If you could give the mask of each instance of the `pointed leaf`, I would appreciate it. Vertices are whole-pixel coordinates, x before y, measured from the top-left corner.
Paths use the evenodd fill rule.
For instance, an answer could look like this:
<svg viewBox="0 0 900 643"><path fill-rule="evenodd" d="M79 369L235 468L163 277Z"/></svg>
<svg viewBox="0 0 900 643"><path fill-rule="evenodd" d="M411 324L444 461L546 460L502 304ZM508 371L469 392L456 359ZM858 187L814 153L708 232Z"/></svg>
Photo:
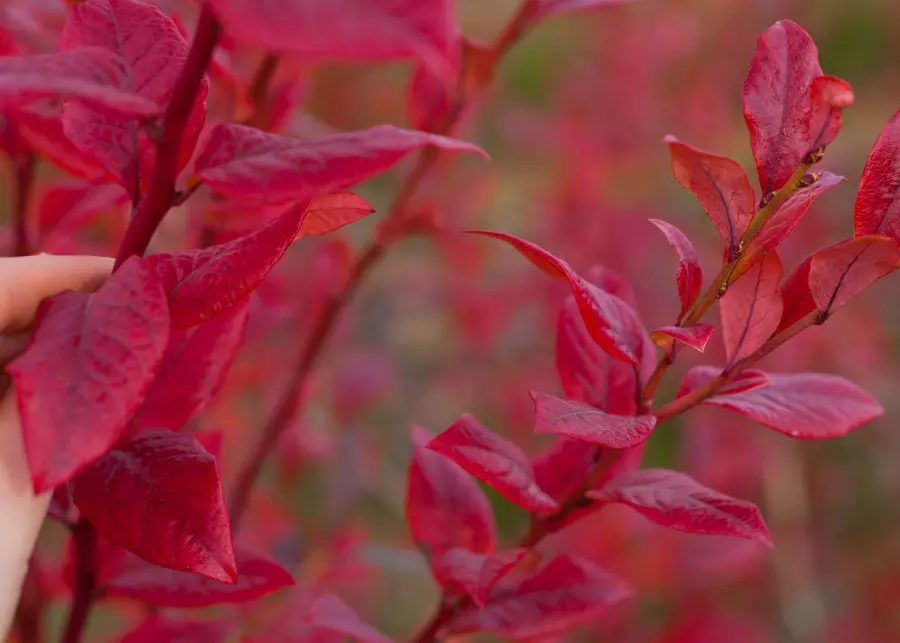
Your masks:
<svg viewBox="0 0 900 643"><path fill-rule="evenodd" d="M678 228L664 221L652 219L649 221L656 226L665 236L669 244L677 252L679 263L676 278L677 287L681 304L681 314L684 315L696 301L702 288L703 278L698 255L692 243Z"/></svg>
<svg viewBox="0 0 900 643"><path fill-rule="evenodd" d="M457 463L464 469L490 486L507 499L530 511L541 512L552 512L558 509L558 504L537 486L531 464L520 448L492 432L471 415L467 414L462 416L447 429L429 442L427 448L437 452Z"/></svg>
<svg viewBox="0 0 900 643"><path fill-rule="evenodd" d="M566 555L558 555L537 571L514 581L498 583L488 594L483 608L473 606L463 610L452 619L444 631L447 636L472 632L486 632L513 639L536 639L554 636L596 616L609 607L629 597L631 593L621 580L590 562Z"/></svg>
<svg viewBox="0 0 900 643"><path fill-rule="evenodd" d="M739 164L728 158L705 152L680 142L671 135L664 138L669 147L674 175L680 184L695 194L729 250L729 256L735 256L738 251L741 238L749 226L755 212L755 196L746 174Z"/></svg>
<svg viewBox="0 0 900 643"><path fill-rule="evenodd" d="M455 548L447 551L436 563L435 572L446 591L466 594L479 606L483 606L488 591L519 563L529 550L525 548L520 548L489 555L479 554L463 548Z"/></svg>
<svg viewBox="0 0 900 643"><path fill-rule="evenodd" d="M172 324L177 328L186 328L209 320L233 308L262 282L297 237L308 209L308 202L290 208L254 231L224 244L204 249L150 255L147 260L159 276L168 297Z"/></svg>
<svg viewBox="0 0 900 643"><path fill-rule="evenodd" d="M194 170L198 179L214 190L233 198L270 202L302 201L350 187L387 170L409 153L431 145L450 151L481 152L476 146L450 138L383 125L360 131L341 133L314 139L298 139L264 132L249 127L232 124L221 124L213 128L196 160Z"/></svg>
<svg viewBox="0 0 900 643"><path fill-rule="evenodd" d="M789 20L778 21L758 38L756 51L743 86L744 115L750 134L751 143L763 196L783 186L799 166L811 145L809 128L811 88L812 80L822 75L816 47L809 35L797 24Z"/></svg>
<svg viewBox="0 0 900 643"><path fill-rule="evenodd" d="M785 435L802 439L821 439L839 437L883 414L884 410L878 402L854 384L840 377L813 373L798 373L794 374L769 374L770 385L739 393L713 397L704 403L730 409L746 416Z"/></svg>
<svg viewBox="0 0 900 643"><path fill-rule="evenodd" d="M172 569L192 572L226 583L234 583L237 578L229 524L215 460L192 437L163 429L149 429L123 441L98 461L77 476L73 482L73 501L85 517L111 542L129 550L151 563Z"/></svg>
<svg viewBox="0 0 900 643"><path fill-rule="evenodd" d="M179 429L205 408L218 391L228 372L243 338L249 311L249 299L244 299L231 310L203 324L182 330L173 328L162 365L156 379L135 418L135 427L140 428L154 428L163 427L175 430Z"/></svg>
<svg viewBox="0 0 900 643"><path fill-rule="evenodd" d="M531 392L535 407L535 433L554 434L582 440L610 448L621 449L632 447L646 440L656 425L656 418L650 415L634 416L612 415L580 402L563 400L543 393Z"/></svg>
<svg viewBox="0 0 900 643"><path fill-rule="evenodd" d="M43 301L38 310L34 333L24 354L6 368L14 380L28 463L36 492L48 490L64 482L107 451L121 436L154 380L168 342L169 320L163 289L147 261L134 257L127 262L94 295L69 291Z"/></svg>
<svg viewBox="0 0 900 643"><path fill-rule="evenodd" d="M69 51L84 47L100 47L118 58L126 74L126 86L136 94L163 108L168 104L187 57L188 45L172 20L157 7L139 0L88 0L70 6L59 44L60 51ZM153 169L155 143L142 126L133 118L112 115L75 101L64 101L63 106L63 124L66 135L78 148L97 160L126 188L134 201L139 199L142 183ZM201 84L183 137L179 171L189 160L205 120L205 103L208 92L208 82L205 78Z"/></svg>
<svg viewBox="0 0 900 643"><path fill-rule="evenodd" d="M16 110L12 116L18 131L36 153L73 175L94 181L108 178L108 173L98 162L75 146L64 134L60 105L49 105L45 103L37 103Z"/></svg>
<svg viewBox="0 0 900 643"><path fill-rule="evenodd" d="M809 274L813 255L809 255L804 261L800 263L790 275L785 278L780 289L783 301L783 308L782 317L777 332L792 325L816 309L816 306L809 288Z"/></svg>
<svg viewBox="0 0 900 643"><path fill-rule="evenodd" d="M775 252L770 252L754 265L728 289L727 293L720 299L720 309L722 320L722 329L726 352L726 358L729 365L753 353L766 343L780 323L783 305L778 287L782 272L781 262Z"/></svg>
<svg viewBox="0 0 900 643"><path fill-rule="evenodd" d="M150 117L160 112L160 106L133 92L127 82L128 76L117 57L109 52L98 47L84 47L76 50L22 57L12 56L0 57L0 109L18 107L48 97L62 97L76 99L100 108L123 114Z"/></svg>
<svg viewBox="0 0 900 643"><path fill-rule="evenodd" d="M900 242L900 161L900 111L897 111L882 130L868 158L863 171L855 204L854 219L855 236L870 235L884 235Z"/></svg>
<svg viewBox="0 0 900 643"><path fill-rule="evenodd" d="M341 192L319 197L312 200L306 217L300 231L301 236L312 236L328 234L373 213L374 209L363 199L355 194L348 192Z"/></svg>
<svg viewBox="0 0 900 643"><path fill-rule="evenodd" d="M434 436L425 429L416 427L413 431L413 450L407 478L406 503L406 515L413 541L426 555L432 563L450 549L460 547L478 553L491 553L497 544L493 514L490 505L478 485L459 465L425 447Z"/></svg>
<svg viewBox="0 0 900 643"><path fill-rule="evenodd" d="M141 624L118 639L118 643L158 643L164 641L170 643L224 643L229 637L230 631L234 624L224 619L211 620L189 619L175 619L162 616L157 613L151 613Z"/></svg>
<svg viewBox="0 0 900 643"><path fill-rule="evenodd" d="M853 91L849 83L842 79L830 76L819 76L811 82L810 113L807 122L808 153L825 147L832 142L840 130L842 123L841 113L843 108L849 107L854 101Z"/></svg>
<svg viewBox="0 0 900 643"><path fill-rule="evenodd" d="M597 446L584 441L564 437L560 437L544 450L532 458L532 464L535 474L535 479L540 488L557 501L561 501L581 483L587 473L594 464L597 453Z"/></svg>
<svg viewBox="0 0 900 643"><path fill-rule="evenodd" d="M666 350L670 349L674 340L678 341L700 352L703 352L714 329L712 326L704 324L697 324L690 326L666 326L655 329L651 333L651 337L657 345Z"/></svg>
<svg viewBox="0 0 900 643"><path fill-rule="evenodd" d="M258 555L237 550L235 554L239 580L234 584L226 584L195 574L171 570L153 565L134 556L128 556L103 589L104 595L126 597L151 605L162 607L196 608L222 604L249 602L288 586L295 585L292 577L278 564Z"/></svg>
<svg viewBox="0 0 900 643"><path fill-rule="evenodd" d="M392 643L392 640L361 619L359 615L336 596L332 594L323 594L314 599L303 614L302 622L311 627L315 631L322 631L331 632L359 643Z"/></svg>
<svg viewBox="0 0 900 643"><path fill-rule="evenodd" d="M771 537L757 507L751 503L726 496L700 484L684 473L662 469L641 469L615 479L602 490L587 492L588 497L600 502L627 504L654 523L680 531L691 533L737 536L758 542L767 546L772 547Z"/></svg>
<svg viewBox="0 0 900 643"><path fill-rule="evenodd" d="M853 239L848 239L816 253L812 256L809 273L809 283L811 294L819 311L827 314L836 310L876 281L890 273L896 268L900 251L897 242L888 237L864 236Z"/></svg>
<svg viewBox="0 0 900 643"><path fill-rule="evenodd" d="M746 369L741 371L725 385L717 391L717 395L733 394L751 390L769 385L771 381L766 373L757 369ZM705 385L720 375L721 370L711 366L694 366L685 375L676 394L676 399L684 396Z"/></svg>

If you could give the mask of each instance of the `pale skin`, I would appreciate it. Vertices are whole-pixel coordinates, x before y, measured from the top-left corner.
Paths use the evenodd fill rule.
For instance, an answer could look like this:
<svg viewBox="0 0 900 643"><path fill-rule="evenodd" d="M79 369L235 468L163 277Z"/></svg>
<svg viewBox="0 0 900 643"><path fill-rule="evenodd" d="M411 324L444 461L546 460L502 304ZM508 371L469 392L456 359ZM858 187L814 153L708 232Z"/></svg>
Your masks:
<svg viewBox="0 0 900 643"><path fill-rule="evenodd" d="M36 496L33 491L22 439L22 429L16 406L14 391L3 386L5 394L0 402L0 641L7 636L19 597L30 557L50 500L50 492ZM0 258L0 358L4 364L14 355L21 351L28 339L38 306L43 299L67 290L92 292L101 286L112 270L113 260L101 257L41 255L17 258Z"/></svg>

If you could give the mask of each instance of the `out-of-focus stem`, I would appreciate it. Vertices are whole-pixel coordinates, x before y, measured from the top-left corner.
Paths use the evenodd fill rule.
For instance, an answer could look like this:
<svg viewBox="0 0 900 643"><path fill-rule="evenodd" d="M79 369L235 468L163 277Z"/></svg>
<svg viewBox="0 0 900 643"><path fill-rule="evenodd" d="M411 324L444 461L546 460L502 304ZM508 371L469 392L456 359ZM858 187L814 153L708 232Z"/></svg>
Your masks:
<svg viewBox="0 0 900 643"><path fill-rule="evenodd" d="M97 541L96 532L91 524L82 517L76 524L73 530L72 537L74 541L74 558L75 576L72 601L63 636L62 643L80 643L97 590L95 574L96 564L96 549Z"/></svg>
<svg viewBox="0 0 900 643"><path fill-rule="evenodd" d="M28 214L33 187L36 163L36 156L30 151L14 160L15 168L16 185L14 214L15 240L14 252L15 256L25 256L31 254L32 250L29 238Z"/></svg>

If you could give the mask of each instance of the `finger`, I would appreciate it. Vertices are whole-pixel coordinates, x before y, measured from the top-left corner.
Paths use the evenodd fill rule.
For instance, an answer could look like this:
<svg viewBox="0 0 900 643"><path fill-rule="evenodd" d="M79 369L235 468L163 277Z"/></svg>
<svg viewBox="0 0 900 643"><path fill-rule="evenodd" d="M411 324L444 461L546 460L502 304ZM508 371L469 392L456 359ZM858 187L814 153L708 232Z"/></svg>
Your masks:
<svg viewBox="0 0 900 643"><path fill-rule="evenodd" d="M100 287L112 270L113 260L108 258L85 256L61 256L42 254L25 257L0 258L0 332L11 332L24 329L33 322L37 307L43 299L67 290L91 292Z"/></svg>

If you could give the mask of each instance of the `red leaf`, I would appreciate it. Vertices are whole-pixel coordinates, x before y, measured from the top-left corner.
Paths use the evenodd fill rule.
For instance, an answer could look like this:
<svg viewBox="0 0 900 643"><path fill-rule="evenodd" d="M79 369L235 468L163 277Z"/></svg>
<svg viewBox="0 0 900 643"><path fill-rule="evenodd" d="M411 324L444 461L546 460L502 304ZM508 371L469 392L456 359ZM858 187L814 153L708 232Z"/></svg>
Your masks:
<svg viewBox="0 0 900 643"><path fill-rule="evenodd" d="M491 507L478 485L460 466L438 454L428 450L426 446L433 437L426 429L416 427L413 431L413 449L407 478L406 497L406 515L413 541L433 563L447 551L456 547L461 547L474 552L486 554L492 552L496 545L495 525Z"/></svg>
<svg viewBox="0 0 900 643"><path fill-rule="evenodd" d="M52 186L42 196L38 204L38 223L41 236L45 237L57 228L78 229L88 224L97 216L111 210L118 210L128 202L127 194L118 186L114 184L93 185L81 182L71 182Z"/></svg>
<svg viewBox="0 0 900 643"><path fill-rule="evenodd" d="M656 226L665 236L669 244L677 253L679 262L676 279L679 296L681 303L681 315L686 314L699 296L703 282L702 272L699 262L699 258L693 245L687 237L676 227L664 221L652 219L649 221Z"/></svg>
<svg viewBox="0 0 900 643"><path fill-rule="evenodd" d="M477 606L483 606L488 591L509 572L510 572L529 551L525 547L502 552L488 556L461 548L455 548L447 551L436 563L435 572L446 591L468 594Z"/></svg>
<svg viewBox="0 0 900 643"><path fill-rule="evenodd" d="M416 56L437 70L449 70L448 55L456 31L452 3L448 0L288 0L272 4L261 4L252 0L209 0L208 4L216 11L228 31L236 37L266 48L310 58L376 60Z"/></svg>
<svg viewBox="0 0 900 643"><path fill-rule="evenodd" d="M0 58L0 109L19 107L43 98L55 96L76 99L100 108L128 115L153 116L160 112L160 106L132 92L127 82L128 76L117 57L102 49L95 47L86 47L76 50L22 57L7 56Z"/></svg>
<svg viewBox="0 0 900 643"><path fill-rule="evenodd" d="M185 330L173 329L170 338L162 366L135 419L135 427L140 428L154 428L163 427L175 430L179 429L205 408L216 394L226 376L243 338L249 311L249 300L245 299L231 310L205 323Z"/></svg>
<svg viewBox="0 0 900 643"><path fill-rule="evenodd" d="M780 244L797 225L812 203L816 199L825 191L845 181L845 178L826 172L812 174L817 178L812 185L803 187L791 194L764 225L749 246L747 253L761 252L773 249Z"/></svg>
<svg viewBox="0 0 900 643"><path fill-rule="evenodd" d="M271 202L301 201L347 188L386 171L409 153L430 145L446 150L481 152L475 145L445 137L383 125L360 131L342 133L315 139L298 139L265 132L241 125L221 124L213 128L195 162L195 176L213 189L230 197Z"/></svg>
<svg viewBox="0 0 900 643"><path fill-rule="evenodd" d="M656 424L656 418L649 415L635 416L613 415L579 402L559 399L543 393L531 392L535 408L535 433L555 434L577 439L615 449L625 449L639 444L648 438Z"/></svg>
<svg viewBox="0 0 900 643"><path fill-rule="evenodd" d="M168 341L169 321L164 292L150 266L143 259L131 259L94 294L67 291L42 302L38 310L34 333L24 354L6 368L14 380L28 463L36 492L48 490L64 482L107 451L121 436L154 380Z"/></svg>
<svg viewBox="0 0 900 643"><path fill-rule="evenodd" d="M85 47L99 47L118 58L126 74L126 87L162 109L168 104L187 57L188 45L173 21L155 6L139 0L88 0L70 6L59 44L60 51L69 51ZM128 191L135 203L140 198L141 184L153 169L155 142L134 118L111 115L78 102L64 101L63 106L63 124L66 135L77 147L100 162ZM204 78L197 93L192 112L183 136L179 170L186 164L190 157L205 121L205 103L208 92L208 81Z"/></svg>
<svg viewBox="0 0 900 643"><path fill-rule="evenodd" d="M809 277L812 255L810 255L784 280L780 290L782 294L783 304L782 318L776 332L792 325L816 309L816 306L809 288Z"/></svg>
<svg viewBox="0 0 900 643"><path fill-rule="evenodd" d="M720 300L720 309L722 320L722 328L727 360L729 365L753 353L766 343L780 323L783 305L778 286L782 271L781 263L775 252L770 252L754 265L730 287L727 292Z"/></svg>
<svg viewBox="0 0 900 643"><path fill-rule="evenodd" d="M883 414L883 409L878 402L851 382L836 376L812 373L770 374L770 385L735 394L719 394L704 403L730 409L746 416L785 435L802 439L822 439L842 436L863 424Z"/></svg>
<svg viewBox="0 0 900 643"><path fill-rule="evenodd" d="M536 0L532 14L532 20L541 20L556 16L577 12L602 9L636 1L638 0Z"/></svg>
<svg viewBox="0 0 900 643"><path fill-rule="evenodd" d="M230 529L215 459L191 437L164 429L148 429L119 444L103 457L76 477L73 482L73 499L80 512L111 542L129 550L151 563L175 570L189 571L226 583L234 583L237 579Z"/></svg>
<svg viewBox="0 0 900 643"><path fill-rule="evenodd" d="M755 389L769 385L771 381L765 372L755 369L746 369L741 371L724 386L717 391L717 395L738 393ZM676 398L682 397L705 385L720 375L721 371L713 366L696 366L686 373L676 394Z"/></svg>
<svg viewBox="0 0 900 643"><path fill-rule="evenodd" d="M568 263L556 257L537 245L509 234L491 231L471 230L466 233L481 235L501 240L509 244L536 267L552 278L563 281L570 282L574 273Z"/></svg>
<svg viewBox="0 0 900 643"><path fill-rule="evenodd" d="M810 98L810 113L807 122L807 129L806 138L809 142L809 153L825 147L832 142L840 130L842 123L841 110L852 105L854 98L852 89L849 83L842 79L830 76L820 76L812 80Z"/></svg>
<svg viewBox="0 0 900 643"><path fill-rule="evenodd" d="M616 478L602 490L588 492L586 496L601 502L626 504L656 524L673 529L690 533L737 536L758 542L767 546L772 547L771 537L757 507L751 503L735 499L705 487L684 473L663 469L642 469Z"/></svg>
<svg viewBox="0 0 900 643"><path fill-rule="evenodd" d="M690 326L666 326L655 329L651 334L651 338L661 347L667 350L671 348L672 340L676 340L700 352L703 352L714 329L712 326L704 324L697 324Z"/></svg>
<svg viewBox="0 0 900 643"><path fill-rule="evenodd" d="M585 403L610 413L622 415L633 415L636 410L636 398L639 382L633 365L611 357L597 345L589 334L573 297L568 297L560 312L557 325L556 354L557 372L566 397Z"/></svg>
<svg viewBox="0 0 900 643"><path fill-rule="evenodd" d="M60 107L38 103L15 111L13 118L19 133L37 153L66 171L89 180L98 180L107 178L108 174L97 161L80 150L67 138L63 130Z"/></svg>
<svg viewBox="0 0 900 643"><path fill-rule="evenodd" d="M128 556L103 589L104 595L126 597L156 606L167 607L197 608L221 604L249 602L288 586L295 585L292 577L277 564L261 556L236 550L238 581L234 584L226 584L195 574L171 570L152 565L134 556Z"/></svg>
<svg viewBox="0 0 900 643"><path fill-rule="evenodd" d="M891 117L881 132L868 158L863 171L855 204L854 219L855 236L870 235L884 235L896 240L900 240L900 193L900 110Z"/></svg>
<svg viewBox="0 0 900 643"><path fill-rule="evenodd" d="M224 433L222 429L209 429L192 433L192 437L211 455L218 460L221 453L222 446L224 439Z"/></svg>
<svg viewBox="0 0 900 643"><path fill-rule="evenodd" d="M331 632L350 639L359 643L392 643L392 640L386 637L373 627L361 619L359 615L336 596L332 594L323 594L314 599L311 604L303 612L302 622L314 630Z"/></svg>
<svg viewBox="0 0 900 643"><path fill-rule="evenodd" d="M809 284L811 295L818 309L825 314L835 311L877 280L887 275L897 267L899 250L897 242L890 238L875 236L865 236L843 241L815 253L812 257L809 270Z"/></svg>
<svg viewBox="0 0 900 643"><path fill-rule="evenodd" d="M532 463L535 474L535 479L539 487L557 501L562 500L580 484L589 470L595 463L597 449L594 445L581 440L561 437L532 459Z"/></svg>
<svg viewBox="0 0 900 643"><path fill-rule="evenodd" d="M437 452L457 463L464 469L490 486L507 499L530 511L551 512L558 510L558 504L537 486L531 464L520 448L484 427L474 416L466 414L428 443L427 448Z"/></svg>
<svg viewBox="0 0 900 643"><path fill-rule="evenodd" d="M223 643L228 639L234 624L224 619L211 620L189 619L175 619L164 617L157 613L151 613L141 624L118 639L119 643L158 643L164 641L168 643Z"/></svg>
<svg viewBox="0 0 900 643"><path fill-rule="evenodd" d="M755 196L746 174L739 164L725 157L705 152L680 142L671 135L664 139L669 145L674 175L680 184L695 194L729 250L729 256L733 257L738 252L741 238L751 223L755 210Z"/></svg>
<svg viewBox="0 0 900 643"><path fill-rule="evenodd" d="M558 555L536 572L511 582L501 582L489 592L483 608L472 606L455 616L444 631L448 635L481 631L515 639L535 639L554 636L596 616L610 606L629 597L631 593L621 580L590 562L566 555Z"/></svg>
<svg viewBox="0 0 900 643"><path fill-rule="evenodd" d="M350 192L341 192L314 198L310 203L309 210L300 230L300 236L313 236L326 234L335 231L368 215L374 213L374 209L362 198Z"/></svg>
<svg viewBox="0 0 900 643"><path fill-rule="evenodd" d="M297 237L307 212L309 203L291 207L251 233L220 245L198 250L153 254L146 259L156 271L168 296L172 324L179 329L205 322L234 307L260 284Z"/></svg>
<svg viewBox="0 0 900 643"><path fill-rule="evenodd" d="M762 191L765 195L782 187L799 166L811 145L809 126L811 89L811 81L822 74L818 63L816 47L809 35L797 24L789 20L778 21L759 37L756 52L743 85L744 116L750 133L751 143Z"/></svg>

